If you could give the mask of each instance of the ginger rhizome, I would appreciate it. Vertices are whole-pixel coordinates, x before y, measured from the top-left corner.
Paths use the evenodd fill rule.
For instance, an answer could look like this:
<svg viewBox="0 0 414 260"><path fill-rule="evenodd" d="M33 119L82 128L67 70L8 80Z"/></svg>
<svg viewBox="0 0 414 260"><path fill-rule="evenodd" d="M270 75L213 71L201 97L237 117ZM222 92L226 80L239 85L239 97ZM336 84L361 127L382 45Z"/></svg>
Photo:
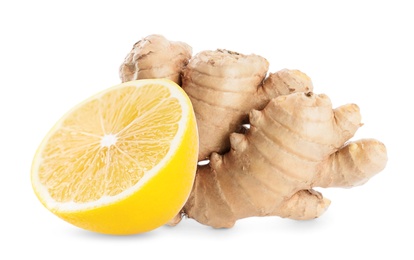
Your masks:
<svg viewBox="0 0 414 260"><path fill-rule="evenodd" d="M384 144L374 139L349 141L361 125L361 116L357 105L349 104L333 109L330 100L325 94L314 94L311 79L301 71L284 69L274 73L268 73L269 61L255 54L247 55L227 50L203 51L190 58L192 48L183 43L170 42L160 35L151 35L137 43L121 67L120 74L123 81L152 77L168 77L179 83L190 97L196 114L200 143L199 160L209 159L209 164L199 166L191 195L180 213L169 224L177 224L184 215L212 228L232 227L238 219L254 216L277 216L301 220L319 217L331 202L313 187L351 187L363 184L386 166L387 154Z"/></svg>
<svg viewBox="0 0 414 260"><path fill-rule="evenodd" d="M222 156L214 152L210 158L210 165L199 168L192 194L183 210L186 215L204 224L216 227L231 227L237 219L253 216L268 216L272 215L298 219L311 219L320 216L331 203L311 188L316 187L350 187L364 183L373 175L383 168L386 157L384 145L374 140L369 139L343 144L353 135L360 125L360 116L358 107L352 104L343 106L333 110L328 96L309 93L295 93L287 96L281 96L272 100L263 110L252 110L250 114L250 128L246 134L233 133L230 137L231 150Z"/></svg>
<svg viewBox="0 0 414 260"><path fill-rule="evenodd" d="M273 98L280 95L292 93L296 91L312 91L313 87L310 78L300 71L283 70L273 74L265 79L269 66L267 60L257 55L245 55L225 50L200 52L191 59L183 72L182 87L189 96L192 101L196 115L200 142L199 161L208 158L212 152L222 153L228 151L230 133L242 131L242 125L248 123L248 113L254 108L262 108Z"/></svg>
<svg viewBox="0 0 414 260"><path fill-rule="evenodd" d="M173 42L169 41L164 37L160 35L151 35L135 43L132 49L121 66L119 71L122 82L130 81L136 79L167 78L179 84L181 83L181 72L191 57L192 53L192 48L184 42Z"/></svg>

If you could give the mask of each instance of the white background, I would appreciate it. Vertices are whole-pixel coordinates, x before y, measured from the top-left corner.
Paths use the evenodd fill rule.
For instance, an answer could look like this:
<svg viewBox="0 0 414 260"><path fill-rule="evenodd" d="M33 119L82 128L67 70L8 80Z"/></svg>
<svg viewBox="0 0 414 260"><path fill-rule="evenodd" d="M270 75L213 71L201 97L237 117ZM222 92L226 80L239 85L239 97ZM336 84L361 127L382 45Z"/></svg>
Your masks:
<svg viewBox="0 0 414 260"><path fill-rule="evenodd" d="M414 259L412 235L414 231L413 216L413 97L414 55L413 46L414 10L410 1L263 1L259 0L249 1L118 1L0 1L0 191L1 259L19 259L28 254L36 258L53 259L151 259L164 257L168 259L290 259L302 257L313 259ZM35 150L43 137L56 120L71 107L96 92L119 83L118 68L134 43L152 33L162 34L171 40L180 40L192 45L194 53L207 49L224 48L248 54L255 53L269 59L272 73L282 68L299 69L312 77L316 93L327 93L335 106L353 102L360 106L364 124L354 138L374 137L382 141L387 145L389 159L386 169L363 186L350 189L318 189L332 200L331 207L322 217L313 221L299 222L276 217L244 219L238 222L234 228L227 230L214 230L187 218L175 228L163 227L145 234L124 237L101 235L79 229L55 217L39 203L32 190L30 182L30 167Z"/></svg>

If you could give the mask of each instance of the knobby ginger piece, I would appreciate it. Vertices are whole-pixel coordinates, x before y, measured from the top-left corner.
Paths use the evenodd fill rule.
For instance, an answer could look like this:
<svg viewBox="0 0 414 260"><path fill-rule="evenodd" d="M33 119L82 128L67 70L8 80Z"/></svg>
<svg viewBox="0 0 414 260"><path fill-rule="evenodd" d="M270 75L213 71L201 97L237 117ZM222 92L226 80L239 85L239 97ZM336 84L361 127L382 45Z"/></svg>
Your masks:
<svg viewBox="0 0 414 260"><path fill-rule="evenodd" d="M275 216L303 220L319 217L331 203L312 187L351 187L365 183L374 175L384 169L387 161L387 155L385 145L375 139L367 139L346 143L361 125L361 118L358 106L353 103L333 109L329 98L325 95L318 95L311 93L295 93L272 99L262 111L252 110L250 114L250 128L246 134L234 133L230 136L231 150L224 155L212 154L209 165L199 166L192 194L181 212L203 224L218 228L228 228L233 226L238 219L254 216Z"/></svg>
<svg viewBox="0 0 414 260"><path fill-rule="evenodd" d="M184 70L183 75L182 87L190 97L196 114L200 142L199 161L208 158L212 152L222 153L227 152L230 146L229 137L232 132L242 132L242 125L248 121L248 113L253 109L262 109L272 98L282 95L298 92L311 92L313 88L310 78L298 70L282 70L276 73L272 73L266 78L269 64L265 58L254 54L247 55L227 50L219 49L215 51L203 51L194 56Z"/></svg>
<svg viewBox="0 0 414 260"><path fill-rule="evenodd" d="M192 54L192 49L188 44L181 42L175 42L167 40L164 36L158 35L150 35L135 43L130 53L126 57L120 68L119 74L122 81L123 82L139 79L164 78L170 79L178 84L181 84L181 75L183 67L187 64Z"/></svg>

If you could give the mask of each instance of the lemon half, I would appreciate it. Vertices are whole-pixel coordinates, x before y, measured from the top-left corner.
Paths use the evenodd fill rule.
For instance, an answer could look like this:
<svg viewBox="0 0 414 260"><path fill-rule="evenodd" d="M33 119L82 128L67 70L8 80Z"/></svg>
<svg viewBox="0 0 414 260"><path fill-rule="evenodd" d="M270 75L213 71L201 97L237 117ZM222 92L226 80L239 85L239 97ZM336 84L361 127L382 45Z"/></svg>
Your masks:
<svg viewBox="0 0 414 260"><path fill-rule="evenodd" d="M183 206L189 195L194 181L197 164L198 146L198 137L195 116L190 100L184 91L174 82L165 79L150 79L133 81L120 84L95 95L76 106L60 119L46 136L40 145L33 160L31 174L32 185L36 195L45 207L61 218L79 227L92 231L108 234L131 234L147 232L163 225L175 216Z"/></svg>

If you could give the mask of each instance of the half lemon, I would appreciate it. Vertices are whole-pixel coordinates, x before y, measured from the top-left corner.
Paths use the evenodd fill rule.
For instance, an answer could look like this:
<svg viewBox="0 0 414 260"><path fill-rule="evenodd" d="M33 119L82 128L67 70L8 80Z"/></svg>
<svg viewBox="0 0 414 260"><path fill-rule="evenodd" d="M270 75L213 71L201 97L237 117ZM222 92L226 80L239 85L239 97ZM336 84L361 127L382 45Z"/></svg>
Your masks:
<svg viewBox="0 0 414 260"><path fill-rule="evenodd" d="M59 217L79 227L92 231L109 234L132 234L150 231L165 224L179 212L190 194L196 172L198 151L198 135L195 117L191 103L185 92L174 82L164 79L149 79L128 82L120 84L95 95L76 106L60 119L46 136L40 145L33 160L31 174L32 186L37 196L44 206Z"/></svg>

